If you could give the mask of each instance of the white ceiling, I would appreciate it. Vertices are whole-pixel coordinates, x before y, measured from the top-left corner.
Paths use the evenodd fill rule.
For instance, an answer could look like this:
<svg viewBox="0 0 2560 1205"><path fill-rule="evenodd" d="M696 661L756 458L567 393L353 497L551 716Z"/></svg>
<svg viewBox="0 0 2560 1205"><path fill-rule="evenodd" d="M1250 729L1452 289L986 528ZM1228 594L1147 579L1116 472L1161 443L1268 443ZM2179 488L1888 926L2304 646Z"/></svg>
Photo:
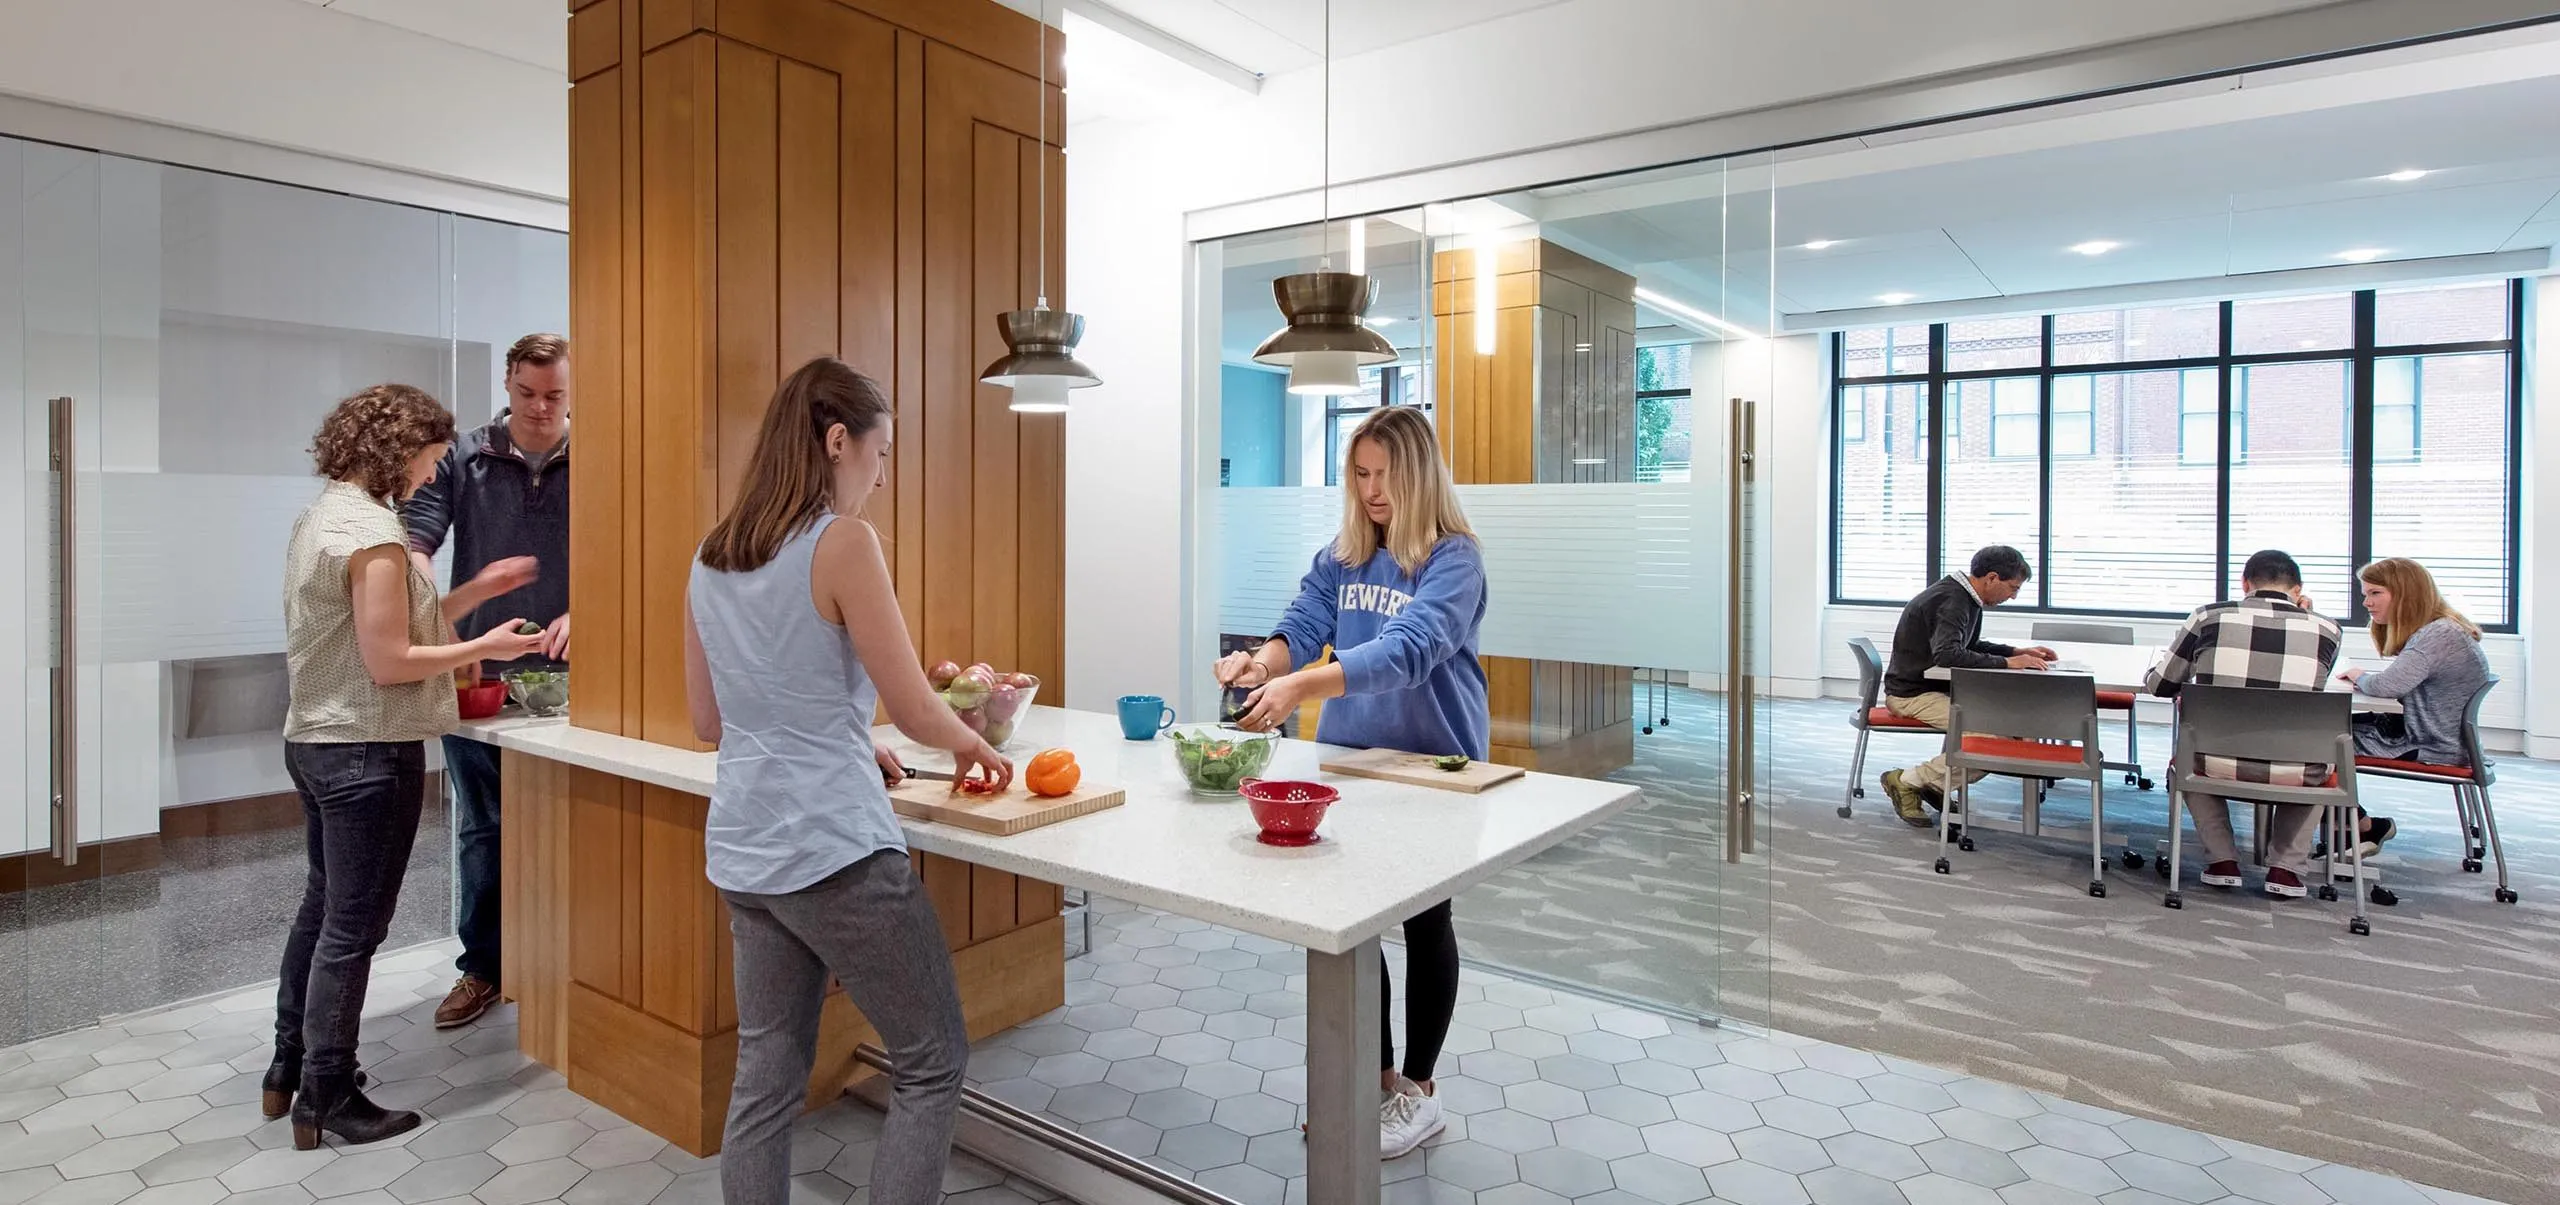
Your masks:
<svg viewBox="0 0 2560 1205"><path fill-rule="evenodd" d="M1892 320L1883 294L1911 294L1911 304L1970 302L1995 311L2006 298L2167 282L2197 282L2197 291L2247 292L2253 284L2223 278L2342 265L2340 251L2379 249L2385 262L2547 249L2560 242L2560 38L2544 34L2339 69L2265 88L2193 86L2056 113L2034 114L1529 191L1495 199L1537 223L1538 234L1633 272L1647 287L1756 330ZM1225 352L1236 359L1279 322L1265 283L1275 271L1311 268L1310 255L1259 263L1291 246L1268 234L1228 254ZM1407 316L1421 304L1414 282L1383 280L1379 312ZM2093 239L2120 245L2094 257L2070 249ZM2429 173L2406 183L2381 178L2406 168Z"/></svg>
<svg viewBox="0 0 2560 1205"><path fill-rule="evenodd" d="M309 3L556 71L566 75L566 5L556 0L304 0Z"/></svg>
<svg viewBox="0 0 2560 1205"><path fill-rule="evenodd" d="M1320 64L1324 54L1328 0L1101 0L1110 7L1222 59L1263 75L1276 75ZM1569 0L1330 0L1332 52L1336 58L1356 55ZM1050 0L1072 12L1078 0ZM1038 0L1006 0L1028 10Z"/></svg>

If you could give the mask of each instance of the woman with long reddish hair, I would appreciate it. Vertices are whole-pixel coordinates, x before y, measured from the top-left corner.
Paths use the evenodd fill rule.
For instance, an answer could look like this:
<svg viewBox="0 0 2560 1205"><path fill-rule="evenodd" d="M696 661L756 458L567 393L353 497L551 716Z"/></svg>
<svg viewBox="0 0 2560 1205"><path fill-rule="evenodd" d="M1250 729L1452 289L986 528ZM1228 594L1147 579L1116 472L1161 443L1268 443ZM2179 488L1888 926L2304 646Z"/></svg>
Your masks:
<svg viewBox="0 0 2560 1205"><path fill-rule="evenodd" d="M2372 562L2358 572L2363 601L2371 617L2370 634L2377 652L2393 662L2379 673L2352 667L2338 676L2364 694L2401 701L2400 714L2358 714L2352 732L2361 756L2453 766L2465 765L2469 756L2463 735L2469 701L2491 675L2477 626L2444 598L2429 570L2415 560L2394 557ZM2358 822L2368 858L2394 833L2390 818L2365 816Z"/></svg>

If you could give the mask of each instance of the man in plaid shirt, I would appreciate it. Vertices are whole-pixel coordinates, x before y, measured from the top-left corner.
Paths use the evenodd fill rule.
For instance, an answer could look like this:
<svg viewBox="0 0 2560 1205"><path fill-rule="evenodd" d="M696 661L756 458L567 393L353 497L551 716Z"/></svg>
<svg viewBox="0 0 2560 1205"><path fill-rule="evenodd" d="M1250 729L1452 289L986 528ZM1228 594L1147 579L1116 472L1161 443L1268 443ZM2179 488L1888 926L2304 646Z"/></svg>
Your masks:
<svg viewBox="0 0 2560 1205"><path fill-rule="evenodd" d="M2149 673L2146 685L2151 694L2170 698L2185 684L2322 691L2342 647L2339 624L2312 611L2296 560L2282 551L2267 550L2252 555L2243 567L2244 599L2209 604L2192 612L2161 663ZM2264 889L2272 896L2295 898L2306 894L2302 876L2308 865L2318 808L2277 804L2270 825L2271 852ZM2241 870L2226 798L2191 794L2187 800L2208 862L2201 881L2217 888L2242 886ZM2204 777L2280 785L2314 785L2330 780L2332 766L2206 756L2199 766Z"/></svg>

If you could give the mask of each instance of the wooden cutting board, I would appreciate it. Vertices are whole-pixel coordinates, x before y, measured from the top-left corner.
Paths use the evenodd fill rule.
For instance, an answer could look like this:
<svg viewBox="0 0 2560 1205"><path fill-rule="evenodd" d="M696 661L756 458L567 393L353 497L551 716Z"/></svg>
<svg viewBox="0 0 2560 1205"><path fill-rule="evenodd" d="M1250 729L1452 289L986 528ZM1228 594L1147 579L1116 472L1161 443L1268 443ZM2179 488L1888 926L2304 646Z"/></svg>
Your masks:
<svg viewBox="0 0 2560 1205"><path fill-rule="evenodd" d="M889 790L893 809L901 816L949 824L992 835L1007 836L1123 805L1126 793L1122 788L1087 785L1065 796L1044 798L1032 795L1018 784L999 796L954 795L948 781L913 779Z"/></svg>
<svg viewBox="0 0 2560 1205"><path fill-rule="evenodd" d="M1524 776L1523 768L1473 760L1465 770L1451 772L1438 769L1430 756L1385 749L1370 749L1341 755L1321 762L1321 771L1370 778L1430 788L1472 793Z"/></svg>

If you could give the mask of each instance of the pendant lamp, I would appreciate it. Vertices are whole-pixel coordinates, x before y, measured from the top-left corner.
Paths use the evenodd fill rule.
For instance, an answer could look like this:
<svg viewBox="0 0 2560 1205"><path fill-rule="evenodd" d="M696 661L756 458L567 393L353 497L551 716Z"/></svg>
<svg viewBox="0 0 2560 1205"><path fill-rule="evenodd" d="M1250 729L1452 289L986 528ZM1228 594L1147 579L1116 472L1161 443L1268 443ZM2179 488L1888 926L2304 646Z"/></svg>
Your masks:
<svg viewBox="0 0 2560 1205"><path fill-rule="evenodd" d="M1068 391L1100 384L1100 377L1073 355L1085 327L1082 315L1049 309L1046 287L1048 216L1046 123L1048 90L1046 82L1046 2L1042 0L1039 26L1040 184L1039 285L1034 308L1000 313L996 320L1008 352L986 368L978 379L983 383L1012 389L1011 410L1022 413L1058 414L1068 411Z"/></svg>
<svg viewBox="0 0 2560 1205"><path fill-rule="evenodd" d="M1338 397L1359 392L1358 367L1393 362L1397 357L1392 345L1363 321L1375 293L1375 279L1366 274L1334 271L1330 251L1330 0L1325 5L1323 108L1324 115L1321 217L1326 248L1316 272L1285 275L1273 280L1274 299L1287 324L1257 347L1252 358L1259 363L1290 368L1289 393Z"/></svg>

